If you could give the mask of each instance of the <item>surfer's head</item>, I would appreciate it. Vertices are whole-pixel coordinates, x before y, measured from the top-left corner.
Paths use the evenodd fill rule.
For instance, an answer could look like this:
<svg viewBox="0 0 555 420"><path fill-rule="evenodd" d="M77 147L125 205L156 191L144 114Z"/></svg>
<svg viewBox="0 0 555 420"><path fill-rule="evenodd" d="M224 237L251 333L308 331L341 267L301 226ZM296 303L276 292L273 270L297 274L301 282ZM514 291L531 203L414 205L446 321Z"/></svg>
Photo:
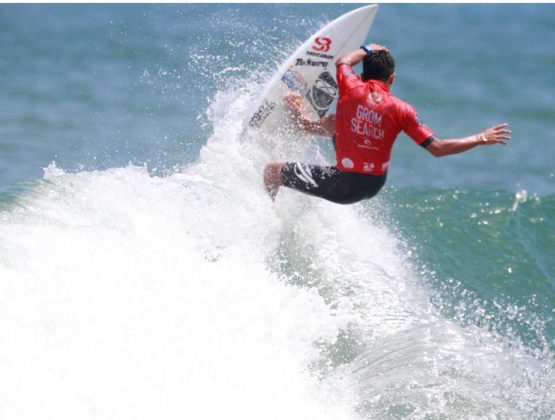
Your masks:
<svg viewBox="0 0 555 420"><path fill-rule="evenodd" d="M393 57L388 50L378 50L373 52L365 57L362 63L363 65L362 80L379 80L385 82L390 82L390 77L395 73L395 62Z"/></svg>

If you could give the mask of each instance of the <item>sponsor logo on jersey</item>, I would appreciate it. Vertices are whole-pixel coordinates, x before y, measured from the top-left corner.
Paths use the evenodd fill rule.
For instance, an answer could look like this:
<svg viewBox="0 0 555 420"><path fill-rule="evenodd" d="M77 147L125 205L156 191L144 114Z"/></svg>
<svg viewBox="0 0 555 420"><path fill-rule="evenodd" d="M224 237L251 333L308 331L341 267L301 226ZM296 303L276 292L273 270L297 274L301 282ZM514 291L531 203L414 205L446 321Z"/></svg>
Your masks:
<svg viewBox="0 0 555 420"><path fill-rule="evenodd" d="M332 43L332 40L328 37L318 37L316 38L315 39L315 43L312 47L313 50L319 52L325 52L329 51Z"/></svg>
<svg viewBox="0 0 555 420"><path fill-rule="evenodd" d="M345 168L350 169L354 168L354 163L350 158L346 157L342 159L341 163Z"/></svg>
<svg viewBox="0 0 555 420"><path fill-rule="evenodd" d="M367 101L373 104L378 104L382 101L383 97L380 93L376 92L371 92L368 96Z"/></svg>
<svg viewBox="0 0 555 420"><path fill-rule="evenodd" d="M373 171L375 167L374 163L364 162L363 167L363 171L366 172L371 172Z"/></svg>
<svg viewBox="0 0 555 420"><path fill-rule="evenodd" d="M370 139L364 139L362 143L357 144L358 149L359 148L373 150L379 150L379 147L374 146L371 141Z"/></svg>

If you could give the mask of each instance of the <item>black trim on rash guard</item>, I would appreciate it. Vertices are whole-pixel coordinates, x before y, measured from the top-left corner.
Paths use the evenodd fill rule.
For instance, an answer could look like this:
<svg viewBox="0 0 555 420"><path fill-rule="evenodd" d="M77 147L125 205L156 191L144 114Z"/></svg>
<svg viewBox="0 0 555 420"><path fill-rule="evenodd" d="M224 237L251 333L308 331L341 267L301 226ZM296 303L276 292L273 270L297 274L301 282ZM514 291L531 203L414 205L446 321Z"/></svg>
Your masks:
<svg viewBox="0 0 555 420"><path fill-rule="evenodd" d="M387 174L379 175L371 175L353 172L342 171L334 167L326 167L297 163L285 163L280 172L282 184L287 187L340 204L351 204L362 200L371 198L377 194L385 183Z"/></svg>
<svg viewBox="0 0 555 420"><path fill-rule="evenodd" d="M426 149L431 144L434 139L433 136L431 136L425 140L421 143L420 142L420 146Z"/></svg>

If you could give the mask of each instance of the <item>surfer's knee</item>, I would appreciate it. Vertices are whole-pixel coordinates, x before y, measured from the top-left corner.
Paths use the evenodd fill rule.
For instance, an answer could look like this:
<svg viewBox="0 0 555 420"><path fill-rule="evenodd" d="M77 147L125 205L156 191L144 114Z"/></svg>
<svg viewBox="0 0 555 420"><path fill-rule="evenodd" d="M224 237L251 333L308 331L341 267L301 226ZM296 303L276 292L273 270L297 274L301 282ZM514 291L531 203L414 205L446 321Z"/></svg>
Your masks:
<svg viewBox="0 0 555 420"><path fill-rule="evenodd" d="M280 187L282 183L281 176L281 169L284 164L278 163L271 163L267 164L264 170L264 182L265 188L270 197L274 200Z"/></svg>

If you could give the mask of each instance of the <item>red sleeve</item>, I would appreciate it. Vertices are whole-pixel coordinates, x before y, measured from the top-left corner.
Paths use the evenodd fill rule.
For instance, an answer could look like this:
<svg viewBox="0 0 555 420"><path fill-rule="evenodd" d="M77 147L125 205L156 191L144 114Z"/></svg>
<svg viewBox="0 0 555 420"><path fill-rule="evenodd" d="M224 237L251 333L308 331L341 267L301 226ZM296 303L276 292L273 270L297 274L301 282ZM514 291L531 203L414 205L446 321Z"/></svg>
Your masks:
<svg viewBox="0 0 555 420"><path fill-rule="evenodd" d="M418 144L420 144L433 135L433 131L429 127L424 124L418 115L415 109L411 105L404 103L402 109L402 129L412 140Z"/></svg>
<svg viewBox="0 0 555 420"><path fill-rule="evenodd" d="M364 85L359 76L353 71L352 67L346 64L340 64L337 68L337 73L336 77L338 82L339 92L340 95L347 91L355 88Z"/></svg>

